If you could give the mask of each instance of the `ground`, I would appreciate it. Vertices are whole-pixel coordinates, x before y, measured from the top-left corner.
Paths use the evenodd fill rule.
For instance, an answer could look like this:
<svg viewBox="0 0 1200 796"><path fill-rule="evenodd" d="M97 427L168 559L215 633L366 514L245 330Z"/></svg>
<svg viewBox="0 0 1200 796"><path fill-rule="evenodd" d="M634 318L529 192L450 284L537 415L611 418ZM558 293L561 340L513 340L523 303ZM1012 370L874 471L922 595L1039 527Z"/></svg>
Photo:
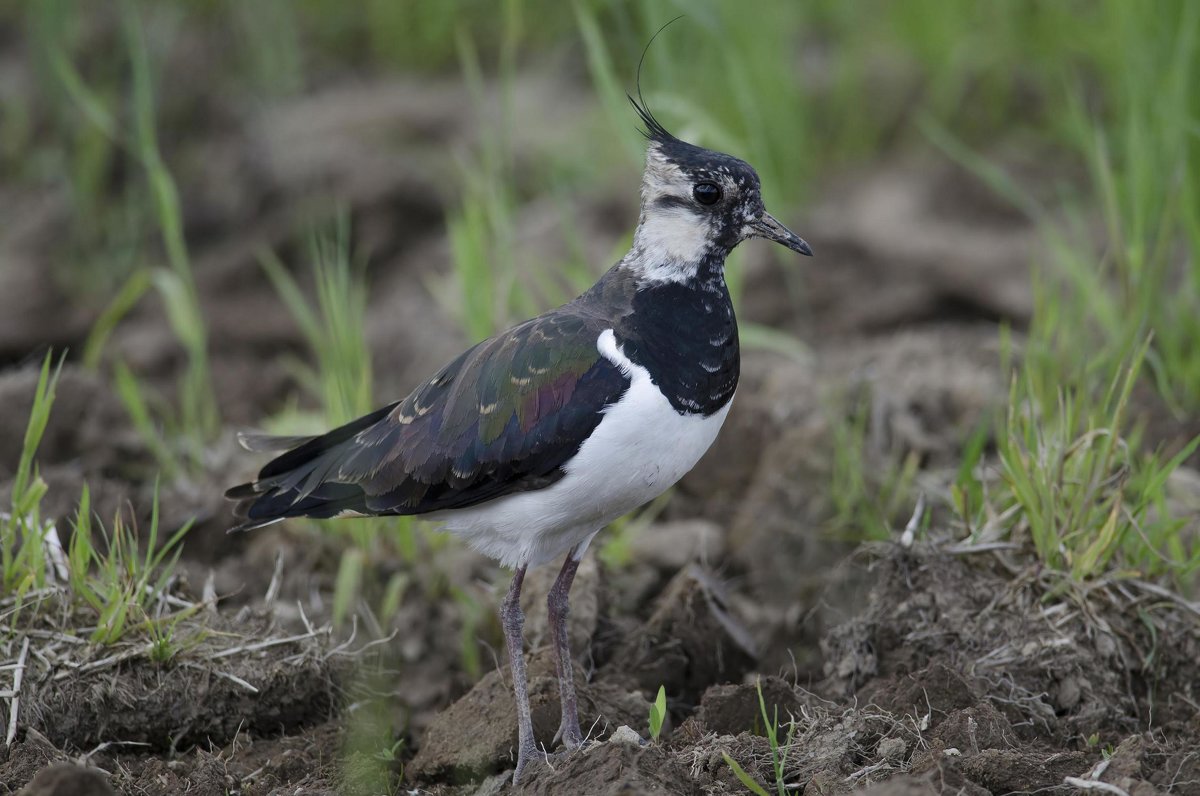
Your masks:
<svg viewBox="0 0 1200 796"><path fill-rule="evenodd" d="M572 641L588 748L534 765L518 790L509 783L517 725L494 611L508 574L459 545L421 537L418 565L371 560L367 571L382 582L399 571L409 579L398 611L385 625L329 626L338 546L310 528L280 526L232 537L222 489L249 476L259 462L233 445L233 429L258 424L296 391L288 356L306 356L303 338L254 258L265 245L288 253L291 217L318 186L343 198L370 262L371 299L365 323L381 396L398 396L466 344L463 331L426 291L450 270L441 186L453 163L441 145L470 138L477 121L461 85L399 82L342 85L334 81L314 94L239 114L193 137L190 153L205 159L178 174L226 430L200 475L160 485L165 526L196 516L170 593L202 609L177 628L185 649L160 664L132 645L78 651L51 616L36 617L14 743L0 748L1 793L308 794L381 791L444 794L569 793L715 794L745 792L725 755L774 793L776 777L759 702L790 738L779 776L788 794L1028 793L1088 787L1115 794L1200 793L1199 607L1136 585L1100 582L1086 592L1055 580L1021 549L963 546L943 501L965 440L1007 396L997 324L1021 330L1033 311L1027 265L1040 240L1032 224L967 173L942 161L900 154L826 177L803 215L785 220L812 244L818 257L795 265L762 244L745 247L741 318L794 333L805 346L781 353L747 347L741 388L721 438L658 516L632 533L620 555L585 560L572 594ZM67 212L63 195L0 185L0 214L6 219L0 291L0 494L8 491L34 390L41 346L79 348L104 308L70 292L49 268ZM147 520L154 461L109 384L71 357L38 460L50 488L43 512L65 523L86 479L97 514ZM830 484L839 442L834 427L860 401L868 412L865 467L879 478L900 454L917 461L916 488L886 525L850 537L830 531ZM117 328L110 347L168 395L181 357L160 308L148 300ZM554 571L532 573L526 594L533 717L538 740L548 742L558 723L557 692L545 643L544 597ZM602 264L636 218L635 172L620 191L571 201L588 258ZM572 246L552 231L559 209L530 201L517 214L518 248L551 262ZM542 119L572 101L570 87L533 75L518 84L521 110ZM1156 440L1175 446L1196 430L1149 399L1139 411ZM1038 154L1000 152L1035 195L1052 193ZM912 544L899 536L920 492L931 499L931 519ZM648 741L647 713L661 685L670 711L663 735ZM1183 469L1178 489L1195 500L1194 470ZM529 159L540 142L522 139L517 157ZM400 156L379 128L406 140Z"/></svg>

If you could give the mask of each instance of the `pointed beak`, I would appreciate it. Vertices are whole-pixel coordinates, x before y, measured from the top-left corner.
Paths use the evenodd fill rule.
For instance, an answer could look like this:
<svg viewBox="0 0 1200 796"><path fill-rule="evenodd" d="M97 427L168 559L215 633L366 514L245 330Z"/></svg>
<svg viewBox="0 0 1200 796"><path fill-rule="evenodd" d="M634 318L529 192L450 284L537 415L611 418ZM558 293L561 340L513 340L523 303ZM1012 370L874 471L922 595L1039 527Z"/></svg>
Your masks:
<svg viewBox="0 0 1200 796"><path fill-rule="evenodd" d="M753 236L765 238L779 243L792 250L806 256L813 256L813 252L809 244L768 213L764 211L759 219L750 224Z"/></svg>

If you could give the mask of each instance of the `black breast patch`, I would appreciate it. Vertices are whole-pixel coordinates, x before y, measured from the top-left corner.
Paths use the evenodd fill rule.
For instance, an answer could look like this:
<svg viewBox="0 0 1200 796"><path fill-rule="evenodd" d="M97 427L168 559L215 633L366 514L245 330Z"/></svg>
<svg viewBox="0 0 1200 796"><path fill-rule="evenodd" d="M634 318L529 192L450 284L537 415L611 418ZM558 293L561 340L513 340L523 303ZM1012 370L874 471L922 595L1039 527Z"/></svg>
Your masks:
<svg viewBox="0 0 1200 796"><path fill-rule="evenodd" d="M633 296L631 313L625 317L615 331L623 353L633 362L646 368L652 380L678 412L709 416L727 404L737 387L740 370L740 356L736 321L731 299L722 279L718 275L706 280L691 280L686 283L674 282L644 287Z"/></svg>

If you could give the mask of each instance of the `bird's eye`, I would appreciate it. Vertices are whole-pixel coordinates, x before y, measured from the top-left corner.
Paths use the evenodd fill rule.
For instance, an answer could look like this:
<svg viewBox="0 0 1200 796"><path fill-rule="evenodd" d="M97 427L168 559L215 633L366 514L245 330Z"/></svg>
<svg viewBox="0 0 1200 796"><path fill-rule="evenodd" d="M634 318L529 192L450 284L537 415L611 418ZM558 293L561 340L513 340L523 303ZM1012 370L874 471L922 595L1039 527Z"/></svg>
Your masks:
<svg viewBox="0 0 1200 796"><path fill-rule="evenodd" d="M720 200L721 196L721 190L717 185L711 182L700 182L693 187L693 195L697 202L703 205L709 206L714 204Z"/></svg>

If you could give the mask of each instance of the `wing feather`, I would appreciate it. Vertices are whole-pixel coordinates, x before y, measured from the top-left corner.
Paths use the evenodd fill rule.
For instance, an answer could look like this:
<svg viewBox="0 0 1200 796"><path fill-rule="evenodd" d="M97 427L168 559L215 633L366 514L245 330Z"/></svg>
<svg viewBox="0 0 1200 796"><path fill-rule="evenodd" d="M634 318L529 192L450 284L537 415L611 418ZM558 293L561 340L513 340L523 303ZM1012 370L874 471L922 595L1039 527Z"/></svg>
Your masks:
<svg viewBox="0 0 1200 796"><path fill-rule="evenodd" d="M291 515L326 516L335 509L374 514L416 514L475 505L511 493L546 487L562 476L562 468L600 421L604 410L628 389L629 379L599 354L595 341L607 325L599 318L560 310L529 321L469 349L401 401L318 438L297 440L303 443L264 466L256 482L231 489L229 496L241 501L236 513L248 519L247 527Z"/></svg>

